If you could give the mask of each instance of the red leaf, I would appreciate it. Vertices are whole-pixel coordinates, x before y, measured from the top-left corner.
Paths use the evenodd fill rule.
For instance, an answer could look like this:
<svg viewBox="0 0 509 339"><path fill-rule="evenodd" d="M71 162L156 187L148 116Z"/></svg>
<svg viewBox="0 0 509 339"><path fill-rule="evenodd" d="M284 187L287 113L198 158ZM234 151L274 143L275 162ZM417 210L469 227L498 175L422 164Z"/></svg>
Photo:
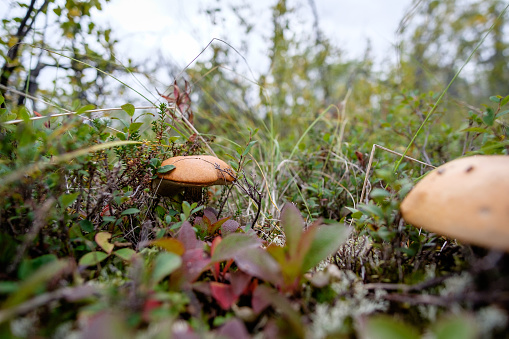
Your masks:
<svg viewBox="0 0 509 339"><path fill-rule="evenodd" d="M210 258L207 258L202 248L195 248L197 249L187 250L182 257L183 264L182 265L185 269L185 274L184 272L185 277L188 282L194 282L208 266L210 262Z"/></svg>
<svg viewBox="0 0 509 339"><path fill-rule="evenodd" d="M224 238L221 243L216 247L211 259L215 262L226 261L234 258L237 253L242 252L249 248L260 247L261 239L256 236L251 236L246 234L238 233L234 233Z"/></svg>
<svg viewBox="0 0 509 339"><path fill-rule="evenodd" d="M178 85L177 86L177 82L175 79L173 86L173 90L174 100L178 101L180 91Z"/></svg>
<svg viewBox="0 0 509 339"><path fill-rule="evenodd" d="M266 250L258 247L259 248L246 248L245 250L237 252L234 258L237 265L241 270L251 275L279 286L283 282L280 265Z"/></svg>
<svg viewBox="0 0 509 339"><path fill-rule="evenodd" d="M212 296L211 287L210 288L210 283L205 281L199 281L192 284L192 286L193 290L197 291L208 296Z"/></svg>
<svg viewBox="0 0 509 339"><path fill-rule="evenodd" d="M233 304L239 299L234 293L231 285L224 284L217 282L211 282L210 285L213 298L217 301L221 308L225 310L229 310L232 304Z"/></svg>
<svg viewBox="0 0 509 339"><path fill-rule="evenodd" d="M158 300L152 299L148 299L147 301L146 299L144 306L143 305L142 317L144 321L149 322L150 322L150 314L152 310L159 308L162 304L162 302Z"/></svg>
<svg viewBox="0 0 509 339"><path fill-rule="evenodd" d="M248 286L252 278L252 276L245 273L239 270L238 271L231 273L230 280L234 294L239 296L242 295Z"/></svg>
<svg viewBox="0 0 509 339"><path fill-rule="evenodd" d="M261 313L264 310L271 304L270 297L265 290L260 287L262 286L257 286L257 287L254 291L252 297L252 303L251 301L253 311L257 314Z"/></svg>
<svg viewBox="0 0 509 339"><path fill-rule="evenodd" d="M208 231L209 234L214 234L226 221L230 219L230 217L226 217L217 221L211 225L209 226Z"/></svg>
<svg viewBox="0 0 509 339"><path fill-rule="evenodd" d="M193 229L191 224L187 221L185 221L182 225L179 232L177 239L181 242L182 242L186 250L202 247L202 242L197 239L194 229Z"/></svg>
<svg viewBox="0 0 509 339"><path fill-rule="evenodd" d="M233 220L226 220L221 227L221 234L223 237L229 235L227 234L235 233L235 231L239 228L239 224L237 221Z"/></svg>
<svg viewBox="0 0 509 339"><path fill-rule="evenodd" d="M216 250L217 246L221 243L222 239L220 236L218 236L214 238L211 245L211 255L213 255Z"/></svg>
<svg viewBox="0 0 509 339"><path fill-rule="evenodd" d="M241 320L235 318L228 321L222 326L218 330L218 335L223 338L236 339L249 339L250 337L248 332L244 324Z"/></svg>
<svg viewBox="0 0 509 339"><path fill-rule="evenodd" d="M212 271L214 275L214 279L217 281L219 280L220 266L220 262L217 262L212 265ZM222 238L218 236L213 239L211 246L211 256L214 253L216 248L220 242L221 242Z"/></svg>
<svg viewBox="0 0 509 339"><path fill-rule="evenodd" d="M212 209L206 208L203 213L204 217L205 217L209 220L210 224L215 224L213 223L217 222L217 218L216 215Z"/></svg>

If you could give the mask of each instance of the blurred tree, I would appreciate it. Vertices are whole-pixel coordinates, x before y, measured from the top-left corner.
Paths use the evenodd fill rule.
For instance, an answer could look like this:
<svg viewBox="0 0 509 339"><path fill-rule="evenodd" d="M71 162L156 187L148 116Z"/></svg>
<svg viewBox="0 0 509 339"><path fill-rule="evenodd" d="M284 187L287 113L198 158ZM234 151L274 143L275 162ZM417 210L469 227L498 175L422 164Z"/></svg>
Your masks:
<svg viewBox="0 0 509 339"><path fill-rule="evenodd" d="M412 9L400 27L400 31L403 36L403 42L401 46L402 58L405 65L402 69L404 73L404 86L418 88L422 91L432 90L449 82L508 4L498 0L477 0L473 1L457 0L436 1L432 0L414 0ZM477 104L482 100L491 95L506 95L509 78L509 65L505 56L509 53L509 45L504 32L507 28L507 21L506 16L496 22L492 32L477 52L466 69L449 91L450 95L468 100L473 104Z"/></svg>
<svg viewBox="0 0 509 339"><path fill-rule="evenodd" d="M237 131L236 125L255 127L265 126L264 130L272 132L271 139L278 135L283 139L287 136L299 136L320 113L330 105L340 106L348 90L362 81L369 87L370 83L363 80L370 77L372 63L368 51L365 58L359 61L347 61L343 59L341 51L336 47L321 33L318 16L311 0L305 8L289 6L286 0L278 0L271 8L271 24L268 48L268 69L259 71L256 80L258 87L249 82L253 78L247 68L236 67L244 64L244 60L229 45L217 43L212 44L210 59L198 63L188 71L190 78L200 90L195 92L195 103L202 115L230 116L231 125L210 125L214 134L229 134ZM243 32L244 39L239 50L242 56L249 53L251 47L249 40L263 22L250 22L248 18L257 16L245 14L254 11L248 6L243 6L241 12L239 8L229 7L239 17L238 26ZM222 24L221 18L228 9L228 5L214 2L206 11L210 16L213 23ZM356 94L358 100L364 103L369 102L369 94L361 88ZM302 21L299 14L305 11L309 12L313 12L313 21ZM282 146L294 147L294 143ZM331 116L336 116L336 112L331 111ZM207 121L215 121L208 116Z"/></svg>
<svg viewBox="0 0 509 339"><path fill-rule="evenodd" d="M111 30L98 27L92 17L93 11L102 9L102 5L110 0L95 0L89 1L69 0L65 1L51 0L40 1L31 0L17 2L12 4L2 21L0 40L0 56L3 60L0 77L1 93L7 98L6 102L24 105L26 101L24 96L19 96L15 100L15 94L6 90L7 86L32 95L45 96L60 105L70 107L92 103L99 106L107 99L112 89L108 84L105 74L83 64L86 63L108 73L119 71L125 72L124 67L117 65L114 54L116 40L111 37ZM40 77L44 72L53 67L54 73L48 77ZM34 101L33 108L37 108Z"/></svg>

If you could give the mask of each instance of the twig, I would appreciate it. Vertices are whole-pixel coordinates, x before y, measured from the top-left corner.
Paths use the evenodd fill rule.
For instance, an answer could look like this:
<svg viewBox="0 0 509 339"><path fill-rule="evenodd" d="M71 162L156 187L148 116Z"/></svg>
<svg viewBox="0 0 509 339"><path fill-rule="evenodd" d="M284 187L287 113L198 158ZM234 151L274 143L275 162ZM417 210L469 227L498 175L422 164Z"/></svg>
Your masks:
<svg viewBox="0 0 509 339"><path fill-rule="evenodd" d="M405 303L416 305L420 305L424 304L429 305L433 305L445 307L450 306L451 303L470 302L493 303L491 302L503 303L509 301L509 295L506 293L501 293L497 291L493 291L492 293L488 292L484 293L477 293L473 292L442 296L438 295L405 294L399 294L395 293L384 295L383 298L390 301Z"/></svg>
<svg viewBox="0 0 509 339"><path fill-rule="evenodd" d="M370 290L378 289L391 290L400 290L405 293L413 291L420 291L427 288L435 286L455 275L455 274L451 273L446 275L434 278L417 284L411 285L402 284L386 283L369 283L364 285L364 288Z"/></svg>
<svg viewBox="0 0 509 339"><path fill-rule="evenodd" d="M179 107L175 106L176 111L179 113L182 119L185 123L198 137L205 145L213 156L218 157L208 143L202 136L195 128L191 123L182 113L178 108Z"/></svg>
<svg viewBox="0 0 509 339"><path fill-rule="evenodd" d="M57 290L39 295L25 302L10 308L0 310L0 324L14 317L25 314L52 301L64 299L71 301L82 299L94 295L98 295L98 290L94 287L90 285L82 285L84 286L72 287L67 287Z"/></svg>
<svg viewBox="0 0 509 339"><path fill-rule="evenodd" d="M45 201L39 209L35 211L34 221L30 230L26 235L22 244L18 248L16 255L11 263L7 268L7 272L13 272L17 267L17 266L22 259L26 250L33 242L33 241L39 232L45 225L47 216L50 210L56 202L55 198L50 198Z"/></svg>
<svg viewBox="0 0 509 339"><path fill-rule="evenodd" d="M33 96L8 87L0 84L0 88L10 91L19 95L21 95L33 100L42 102L50 106L55 107L64 111L65 113L52 114L45 116L40 116L30 117L29 120L37 120L63 116L72 115L77 115L82 118L88 121L92 121L94 120L85 116L69 110L62 108L57 105L39 98ZM103 109L97 109L84 111L83 113L102 112L109 111L113 111L124 110L121 108L105 108ZM18 120L13 120L4 122L1 124L7 125L20 123L25 121L21 119L16 119ZM150 106L144 106L140 107L135 107L135 109L152 109L158 107ZM110 126L105 126L112 130L118 132L122 132Z"/></svg>

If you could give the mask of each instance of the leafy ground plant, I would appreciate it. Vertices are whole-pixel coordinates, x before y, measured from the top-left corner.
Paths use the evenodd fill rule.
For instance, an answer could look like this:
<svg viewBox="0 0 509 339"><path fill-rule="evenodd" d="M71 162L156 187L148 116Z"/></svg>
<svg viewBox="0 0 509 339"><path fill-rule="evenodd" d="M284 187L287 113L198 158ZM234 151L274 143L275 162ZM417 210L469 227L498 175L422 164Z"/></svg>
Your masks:
<svg viewBox="0 0 509 339"><path fill-rule="evenodd" d="M498 1L471 1L468 5L452 1L420 1L412 12L436 30L417 24L413 48L402 50L399 64L381 73L374 70L368 51L363 60L348 60L316 30L316 39L304 31L301 38L292 31L294 11L285 0L274 5L270 71L250 80L224 67L240 54L228 44L218 40L211 42L212 57L189 66L160 97L165 103L156 106L142 95L127 99L129 84L115 80L122 89L109 96L102 79L115 79L119 68L135 76L135 65L99 64L75 50L49 53L52 63L56 55L70 64L49 65L67 71L71 83L37 92L31 84L21 85L22 80L38 78L28 56L36 57L36 51L11 39L0 39L1 53L12 73L0 75L9 85L0 88L7 98L0 97L0 268L0 321L0 337L42 337L331 338L404 338L505 337L508 330L507 254L485 250L415 228L400 217L399 204L411 187L430 167L466 154L507 154L507 92L501 85L488 100L484 84L507 83L502 56L508 53L503 40L503 8ZM172 156L214 153L228 160L238 176L235 185L222 190L203 190L201 201L189 201L184 194L169 198L155 195L150 184L156 175L172 169L160 167L163 160ZM68 38L95 28L85 23L91 4L67 1L65 9L48 0L51 10L38 12L62 15L62 29ZM444 51L426 36L441 43L446 38L438 33L471 32L477 40L457 42L465 57L429 58L429 45ZM483 50L478 82L461 76L455 60L475 60L475 47L493 30L494 50ZM397 156L379 150L371 163L369 152L375 144L421 161L402 160L394 171ZM92 118L108 99L122 100L121 107L99 118ZM442 13L465 8L465 15L449 27ZM30 22L35 16L2 22L3 28ZM85 83L84 72L97 73L101 81ZM488 73L497 76L496 81L482 76ZM235 8L236 17L242 18L242 9ZM150 108L135 107L140 100ZM479 14L484 8L491 16ZM111 32L104 32L105 43Z"/></svg>

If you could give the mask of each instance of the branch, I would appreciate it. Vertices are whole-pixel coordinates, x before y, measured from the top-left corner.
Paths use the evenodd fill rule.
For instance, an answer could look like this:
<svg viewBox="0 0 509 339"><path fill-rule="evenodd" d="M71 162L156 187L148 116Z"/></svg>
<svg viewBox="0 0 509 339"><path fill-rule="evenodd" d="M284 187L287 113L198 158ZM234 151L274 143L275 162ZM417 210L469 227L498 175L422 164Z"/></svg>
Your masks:
<svg viewBox="0 0 509 339"><path fill-rule="evenodd" d="M364 288L371 290L375 289L394 290L400 290L406 293L413 291L419 291L438 285L456 274L451 273L446 275L434 278L414 285L399 284L391 283L369 283L364 285Z"/></svg>
<svg viewBox="0 0 509 339"><path fill-rule="evenodd" d="M49 303L56 300L63 299L70 301L80 300L98 294L97 288L90 285L84 285L76 287L67 287L57 290L39 295L25 302L10 308L0 310L0 324L14 317L20 316Z"/></svg>

